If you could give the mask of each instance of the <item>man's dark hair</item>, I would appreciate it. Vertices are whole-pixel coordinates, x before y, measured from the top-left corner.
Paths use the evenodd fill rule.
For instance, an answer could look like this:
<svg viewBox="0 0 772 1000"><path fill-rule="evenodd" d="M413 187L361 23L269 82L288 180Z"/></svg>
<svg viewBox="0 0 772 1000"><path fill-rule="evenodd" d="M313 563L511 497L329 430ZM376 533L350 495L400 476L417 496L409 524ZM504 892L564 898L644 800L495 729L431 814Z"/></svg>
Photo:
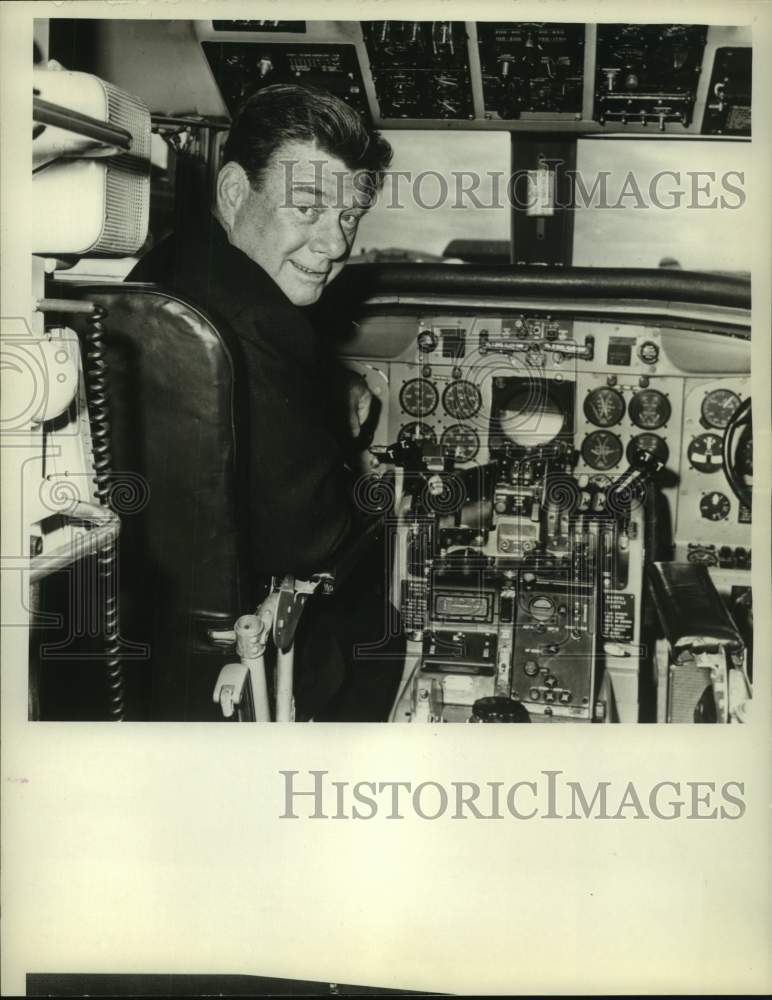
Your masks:
<svg viewBox="0 0 772 1000"><path fill-rule="evenodd" d="M384 173L392 159L392 147L378 132L367 127L358 112L330 93L314 88L291 85L271 85L260 90L248 98L236 114L224 149L223 164L233 160L243 167L253 188L259 189L263 174L273 155L282 145L292 142L316 142L323 152L340 160L352 171L363 171L375 191L381 187Z"/></svg>

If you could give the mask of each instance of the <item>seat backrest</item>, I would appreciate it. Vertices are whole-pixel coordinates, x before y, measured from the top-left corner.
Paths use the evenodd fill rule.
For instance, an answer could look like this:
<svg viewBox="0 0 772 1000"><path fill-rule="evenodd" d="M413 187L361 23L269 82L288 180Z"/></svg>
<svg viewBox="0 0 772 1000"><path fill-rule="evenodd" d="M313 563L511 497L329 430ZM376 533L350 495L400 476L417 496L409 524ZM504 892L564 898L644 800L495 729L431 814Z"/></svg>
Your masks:
<svg viewBox="0 0 772 1000"><path fill-rule="evenodd" d="M207 315L188 301L150 285L99 285L81 287L79 296L102 306L112 464L118 484L122 475L141 476L147 485L147 503L135 512L123 512L119 561L121 632L125 639L150 645L150 661L131 668L146 675L139 683L148 717L157 720L214 720L221 717L211 697L220 667L236 654L209 641L208 629L229 629L240 614L253 609L263 594L250 573L246 481L240 458L248 453L245 387L242 383L238 341L228 330L218 329ZM87 330L87 321L77 323L80 334Z"/></svg>

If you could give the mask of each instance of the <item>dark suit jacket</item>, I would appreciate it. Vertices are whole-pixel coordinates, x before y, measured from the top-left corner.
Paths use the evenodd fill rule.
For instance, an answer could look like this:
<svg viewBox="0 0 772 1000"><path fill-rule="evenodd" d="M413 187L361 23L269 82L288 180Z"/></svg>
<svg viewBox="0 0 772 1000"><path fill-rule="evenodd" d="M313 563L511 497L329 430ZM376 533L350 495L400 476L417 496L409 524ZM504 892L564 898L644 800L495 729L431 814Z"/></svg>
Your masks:
<svg viewBox="0 0 772 1000"><path fill-rule="evenodd" d="M169 236L144 256L127 277L129 281L153 282L193 300L219 324L225 324L237 337L247 380L249 512L253 569L261 577L291 573L303 578L331 565L335 555L357 524L351 500L351 476L345 466L342 439L343 407L332 391L339 369L304 310L294 306L263 269L230 243L222 226L214 219L180 238Z"/></svg>

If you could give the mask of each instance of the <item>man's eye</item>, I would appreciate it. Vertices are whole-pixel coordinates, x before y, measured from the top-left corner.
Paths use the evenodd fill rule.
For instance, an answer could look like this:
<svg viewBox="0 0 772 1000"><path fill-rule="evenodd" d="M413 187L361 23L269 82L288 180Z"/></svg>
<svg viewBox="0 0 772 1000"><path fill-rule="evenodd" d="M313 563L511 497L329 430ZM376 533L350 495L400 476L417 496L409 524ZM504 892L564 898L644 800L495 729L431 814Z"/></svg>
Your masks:
<svg viewBox="0 0 772 1000"><path fill-rule="evenodd" d="M316 221L319 217L320 212L316 206L308 205L298 205L296 208L303 218L308 221Z"/></svg>
<svg viewBox="0 0 772 1000"><path fill-rule="evenodd" d="M362 216L349 213L341 215L341 223L347 228L352 230L356 229Z"/></svg>

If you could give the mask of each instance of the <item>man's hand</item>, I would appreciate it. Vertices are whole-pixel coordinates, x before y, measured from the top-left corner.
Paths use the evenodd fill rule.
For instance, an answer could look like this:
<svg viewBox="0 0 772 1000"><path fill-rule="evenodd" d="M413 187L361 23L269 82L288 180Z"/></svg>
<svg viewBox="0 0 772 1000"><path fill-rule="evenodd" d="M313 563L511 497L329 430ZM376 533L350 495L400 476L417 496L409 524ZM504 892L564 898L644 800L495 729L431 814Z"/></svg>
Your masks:
<svg viewBox="0 0 772 1000"><path fill-rule="evenodd" d="M364 378L356 372L347 369L346 376L346 385L348 400L349 425L353 439L357 439L361 433L362 429L368 418L372 407L373 396Z"/></svg>

